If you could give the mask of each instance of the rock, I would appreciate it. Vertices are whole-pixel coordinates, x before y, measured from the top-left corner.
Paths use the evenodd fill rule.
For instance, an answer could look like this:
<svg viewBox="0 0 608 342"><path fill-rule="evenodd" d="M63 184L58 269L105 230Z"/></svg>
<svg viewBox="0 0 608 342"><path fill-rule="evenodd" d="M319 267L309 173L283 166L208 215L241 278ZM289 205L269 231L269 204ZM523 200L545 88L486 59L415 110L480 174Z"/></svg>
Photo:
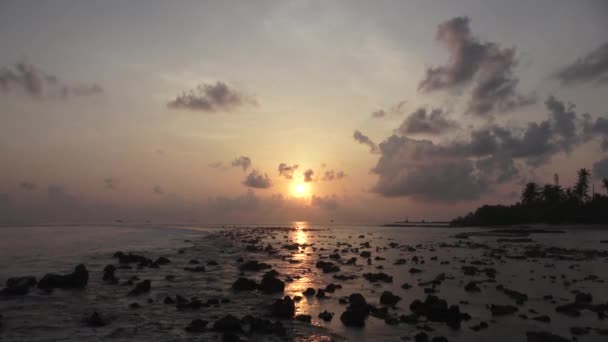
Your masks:
<svg viewBox="0 0 608 342"><path fill-rule="evenodd" d="M258 284L253 280L241 277L242 278L239 278L233 283L232 288L233 290L238 292L243 291L252 291L257 289L258 288Z"/></svg>
<svg viewBox="0 0 608 342"><path fill-rule="evenodd" d="M245 340L241 339L237 334L230 332L227 331L223 333L222 338L222 342L245 342Z"/></svg>
<svg viewBox="0 0 608 342"><path fill-rule="evenodd" d="M295 316L295 320L296 320L309 323L311 322L311 317L312 316L303 314L299 314Z"/></svg>
<svg viewBox="0 0 608 342"><path fill-rule="evenodd" d="M331 293L335 292L335 290L343 288L342 287L342 285L331 283L326 286L325 291Z"/></svg>
<svg viewBox="0 0 608 342"><path fill-rule="evenodd" d="M528 296L526 294L520 293L520 292L508 289L501 285L499 285L495 288L499 291L504 293L511 298L516 301L517 304L520 305L524 303L524 302L528 300Z"/></svg>
<svg viewBox="0 0 608 342"><path fill-rule="evenodd" d="M422 270L415 268L410 268L409 271L409 273L414 274L423 272L422 271Z"/></svg>
<svg viewBox="0 0 608 342"><path fill-rule="evenodd" d="M272 268L271 267L271 265L265 263L261 263L255 260L250 261L246 262L239 266L240 271L252 271L257 272L263 270Z"/></svg>
<svg viewBox="0 0 608 342"><path fill-rule="evenodd" d="M115 276L115 272L117 269L114 265L110 264L106 266L105 265L103 272L103 276L102 278L104 282L111 284L117 284L119 281L117 277Z"/></svg>
<svg viewBox="0 0 608 342"><path fill-rule="evenodd" d="M84 321L83 319L84 324L90 327L100 327L104 326L108 324L106 320L97 312L93 312L90 316L84 318Z"/></svg>
<svg viewBox="0 0 608 342"><path fill-rule="evenodd" d="M195 333L202 332L206 331L206 328L208 324L208 321L199 319L194 319L188 326L184 327L187 332Z"/></svg>
<svg viewBox="0 0 608 342"><path fill-rule="evenodd" d="M314 296L316 292L314 288L307 288L302 294L307 297L312 296Z"/></svg>
<svg viewBox="0 0 608 342"><path fill-rule="evenodd" d="M427 334L423 332L420 332L414 336L414 341L417 342L428 342L429 340L429 338Z"/></svg>
<svg viewBox="0 0 608 342"><path fill-rule="evenodd" d="M286 296L282 299L278 299L273 303L272 308L272 314L277 317L282 318L289 319L293 318L295 311L295 304L293 300L288 296Z"/></svg>
<svg viewBox="0 0 608 342"><path fill-rule="evenodd" d="M128 306L132 309L137 309L141 308L141 305L139 303L135 302L133 303L132 303Z"/></svg>
<svg viewBox="0 0 608 342"><path fill-rule="evenodd" d="M427 317L428 321L445 322L450 327L454 329L458 329L462 320L471 318L468 314L461 313L457 305L448 306L447 302L433 295L428 295L424 302L417 300L413 301L410 306L410 310L414 313L418 315Z"/></svg>
<svg viewBox="0 0 608 342"><path fill-rule="evenodd" d="M493 317L494 316L500 316L509 315L514 313L518 311L518 308L510 305L497 305L491 304L490 309Z"/></svg>
<svg viewBox="0 0 608 342"><path fill-rule="evenodd" d="M575 303L583 304L587 304L592 303L593 299L591 294L585 293L577 293L575 299Z"/></svg>
<svg viewBox="0 0 608 342"><path fill-rule="evenodd" d="M32 276L27 276L23 277L19 277L9 278L6 282L6 287L0 291L0 294L5 295L26 295L29 291L29 289L37 284L36 278Z"/></svg>
<svg viewBox="0 0 608 342"><path fill-rule="evenodd" d="M136 296L145 293L149 292L151 288L151 281L147 279L136 284L135 288L134 288L127 294L130 296Z"/></svg>
<svg viewBox="0 0 608 342"><path fill-rule="evenodd" d="M279 279L276 278L276 272L269 271L264 275L259 287L262 292L270 294L275 293L283 292L285 287L285 283Z"/></svg>
<svg viewBox="0 0 608 342"><path fill-rule="evenodd" d="M316 294L316 298L323 299L321 298L326 298L326 295L324 290L322 289L318 289L317 293Z"/></svg>
<svg viewBox="0 0 608 342"><path fill-rule="evenodd" d="M477 283L473 281L471 281L466 285L464 289L468 292L480 292L481 290L477 285Z"/></svg>
<svg viewBox="0 0 608 342"><path fill-rule="evenodd" d="M365 325L365 320L370 313L370 307L367 303L365 299L361 294L356 293L349 296L349 305L339 318L345 326L361 327Z"/></svg>
<svg viewBox="0 0 608 342"><path fill-rule="evenodd" d="M362 275L365 279L371 282L376 282L380 281L388 283L392 283L393 279L393 277L388 275L384 273L366 273Z"/></svg>
<svg viewBox="0 0 608 342"><path fill-rule="evenodd" d="M401 287L402 289L407 290L413 288L411 287L413 286L408 283L404 283Z"/></svg>
<svg viewBox="0 0 608 342"><path fill-rule="evenodd" d="M216 261L212 260L211 260L207 262L207 266L218 266L218 263Z"/></svg>
<svg viewBox="0 0 608 342"><path fill-rule="evenodd" d="M340 268L336 265L334 263L321 260L316 263L316 268L318 268L322 269L323 273L332 273L339 272Z"/></svg>
<svg viewBox="0 0 608 342"><path fill-rule="evenodd" d="M119 259L119 264L124 264L137 263L139 267L148 267L153 265L154 264L151 259L147 258L143 256L131 253L126 254L121 251L115 253L113 257Z"/></svg>
<svg viewBox="0 0 608 342"><path fill-rule="evenodd" d="M176 303L171 297L167 296L166 296L163 301L164 304L168 305L172 305Z"/></svg>
<svg viewBox="0 0 608 342"><path fill-rule="evenodd" d="M203 266L198 266L194 267L185 267L184 269L185 271L201 273L199 272L206 272L206 268Z"/></svg>
<svg viewBox="0 0 608 342"><path fill-rule="evenodd" d="M280 336L286 336L286 331L284 327L280 321L273 322L267 319L263 319L258 317L254 317L250 315L246 315L241 321L242 325L248 326L243 330L254 332L258 334L272 334Z"/></svg>
<svg viewBox="0 0 608 342"><path fill-rule="evenodd" d="M220 319L215 322L213 326L213 330L218 331L226 332L241 331L241 322L238 318L234 316L229 314Z"/></svg>
<svg viewBox="0 0 608 342"><path fill-rule="evenodd" d="M383 305L394 306L397 302L401 300L401 297L398 296L389 291L385 291L381 294L380 299L380 303Z"/></svg>
<svg viewBox="0 0 608 342"><path fill-rule="evenodd" d="M563 337L547 332L539 331L537 332L526 332L527 342L569 342L569 340Z"/></svg>
<svg viewBox="0 0 608 342"><path fill-rule="evenodd" d="M332 320L334 315L333 313L327 311L323 311L317 316L324 321L328 322Z"/></svg>
<svg viewBox="0 0 608 342"><path fill-rule="evenodd" d="M432 342L448 342L448 339L442 336L438 336L440 337L433 337L431 341Z"/></svg>
<svg viewBox="0 0 608 342"><path fill-rule="evenodd" d="M153 263L157 265L165 265L171 263L171 260L165 257L158 257Z"/></svg>
<svg viewBox="0 0 608 342"><path fill-rule="evenodd" d="M49 274L46 275L39 281L38 286L39 289L50 291L56 288L66 289L83 288L87 285L88 282L89 274L85 266L81 264L76 266L74 272L70 274L65 275Z"/></svg>
<svg viewBox="0 0 608 342"><path fill-rule="evenodd" d="M551 322L551 318L549 316L545 315L540 315L542 316L533 317L532 319L537 321L545 323L549 323Z"/></svg>
<svg viewBox="0 0 608 342"><path fill-rule="evenodd" d="M371 252L367 251L362 251L360 254L361 257L366 258L370 258L371 256Z"/></svg>

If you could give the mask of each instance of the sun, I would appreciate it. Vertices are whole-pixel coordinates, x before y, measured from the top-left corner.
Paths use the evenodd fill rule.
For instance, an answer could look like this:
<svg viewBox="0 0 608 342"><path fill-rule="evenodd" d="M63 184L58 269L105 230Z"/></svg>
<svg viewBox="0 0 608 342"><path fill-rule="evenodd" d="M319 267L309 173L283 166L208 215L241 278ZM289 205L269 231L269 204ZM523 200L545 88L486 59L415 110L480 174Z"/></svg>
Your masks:
<svg viewBox="0 0 608 342"><path fill-rule="evenodd" d="M299 197L306 197L309 193L309 186L305 183L295 183L293 186L292 191L294 196Z"/></svg>

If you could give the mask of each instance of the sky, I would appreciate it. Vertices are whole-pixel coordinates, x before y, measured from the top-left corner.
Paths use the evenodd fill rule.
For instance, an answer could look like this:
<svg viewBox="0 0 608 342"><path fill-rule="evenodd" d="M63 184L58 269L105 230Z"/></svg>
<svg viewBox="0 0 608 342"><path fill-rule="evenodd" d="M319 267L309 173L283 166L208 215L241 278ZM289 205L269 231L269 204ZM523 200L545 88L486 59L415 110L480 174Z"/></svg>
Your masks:
<svg viewBox="0 0 608 342"><path fill-rule="evenodd" d="M400 220L448 220L484 204L515 203L525 182L553 183L556 172L562 185L572 185L578 168L590 168L598 192L601 177L608 176L608 39L608 2L601 0L569 0L337 1L54 1L0 1L0 223L103 222L121 220L136 222L273 223L297 221L356 223L384 223Z"/></svg>

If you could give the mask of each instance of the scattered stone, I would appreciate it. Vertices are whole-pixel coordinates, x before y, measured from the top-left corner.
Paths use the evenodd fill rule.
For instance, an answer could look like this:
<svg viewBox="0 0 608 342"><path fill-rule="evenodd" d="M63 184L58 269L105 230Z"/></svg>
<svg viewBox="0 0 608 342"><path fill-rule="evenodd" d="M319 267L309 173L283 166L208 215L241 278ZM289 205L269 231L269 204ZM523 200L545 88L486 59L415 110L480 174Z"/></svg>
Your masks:
<svg viewBox="0 0 608 342"><path fill-rule="evenodd" d="M439 322L445 322L450 327L454 329L460 328L461 321L471 318L468 314L461 313L459 307L455 305L448 306L446 301L433 295L428 295L424 302L417 300L413 301L410 306L410 310L417 315L424 316L430 321Z"/></svg>
<svg viewBox="0 0 608 342"><path fill-rule="evenodd" d="M200 319L194 319L188 326L184 327L187 332L194 333L205 332L208 324L208 321Z"/></svg>
<svg viewBox="0 0 608 342"><path fill-rule="evenodd" d="M89 316L85 317L83 321L85 325L89 326L90 327L101 327L107 325L108 323L98 312L94 312Z"/></svg>
<svg viewBox="0 0 608 342"><path fill-rule="evenodd" d="M537 332L526 332L527 342L570 342L569 340L563 337L547 332L539 331Z"/></svg>
<svg viewBox="0 0 608 342"><path fill-rule="evenodd" d="M380 303L383 305L394 306L397 302L401 300L401 297L398 296L389 291L384 291L381 295L380 299Z"/></svg>
<svg viewBox="0 0 608 342"><path fill-rule="evenodd" d="M307 288L303 293L303 295L307 297L312 296L314 296L316 292L314 288Z"/></svg>
<svg viewBox="0 0 608 342"><path fill-rule="evenodd" d="M256 272L271 268L271 265L265 263L261 263L255 260L254 260L244 263L238 267L242 271L252 271Z"/></svg>
<svg viewBox="0 0 608 342"><path fill-rule="evenodd" d="M151 289L151 281L147 279L141 282L137 283L135 287L127 294L130 296L136 296L145 293L149 292Z"/></svg>
<svg viewBox="0 0 608 342"><path fill-rule="evenodd" d="M286 296L282 299L277 299L272 306L272 314L277 317L287 319L293 318L295 311L295 304L293 300L288 296Z"/></svg>
<svg viewBox="0 0 608 342"><path fill-rule="evenodd" d="M321 260L316 263L316 268L318 268L322 269L323 273L332 273L339 272L340 268L336 265L334 263Z"/></svg>
<svg viewBox="0 0 608 342"><path fill-rule="evenodd" d="M277 273L272 271L268 271L264 276L259 287L261 291L268 294L275 293L279 293L283 292L285 287L285 283L276 277Z"/></svg>
<svg viewBox="0 0 608 342"><path fill-rule="evenodd" d="M309 323L311 322L311 317L312 316L303 314L299 314L295 316L295 320L304 322Z"/></svg>
<svg viewBox="0 0 608 342"><path fill-rule="evenodd" d="M490 306L490 310L492 314L492 316L500 316L509 315L514 313L518 311L518 308L514 306L508 305L497 305L493 304Z"/></svg>
<svg viewBox="0 0 608 342"><path fill-rule="evenodd" d="M334 315L333 313L327 311L323 311L317 316L324 321L328 322L332 320Z"/></svg>
<svg viewBox="0 0 608 342"><path fill-rule="evenodd" d="M217 331L228 332L241 331L241 322L238 318L234 316L229 314L214 322L213 329L213 330Z"/></svg>
<svg viewBox="0 0 608 342"><path fill-rule="evenodd" d="M252 291L257 289L258 288L258 284L253 280L242 277L240 278L239 278L233 283L232 288L233 290L238 292L243 291Z"/></svg>
<svg viewBox="0 0 608 342"><path fill-rule="evenodd" d="M393 277L388 275L384 273L366 273L362 275L365 279L371 282L377 282L379 281L388 283L392 283L393 279Z"/></svg>
<svg viewBox="0 0 608 342"><path fill-rule="evenodd" d="M6 287L0 291L0 294L5 295L26 295L29 291L29 289L37 284L36 278L32 276L28 276L24 277L19 277L9 278L6 282Z"/></svg>
<svg viewBox="0 0 608 342"><path fill-rule="evenodd" d="M83 288L88 284L89 273L84 265L80 264L81 265L76 266L74 272L70 274L65 275L49 274L46 275L39 281L38 286L39 289L50 291L56 288L66 289Z"/></svg>

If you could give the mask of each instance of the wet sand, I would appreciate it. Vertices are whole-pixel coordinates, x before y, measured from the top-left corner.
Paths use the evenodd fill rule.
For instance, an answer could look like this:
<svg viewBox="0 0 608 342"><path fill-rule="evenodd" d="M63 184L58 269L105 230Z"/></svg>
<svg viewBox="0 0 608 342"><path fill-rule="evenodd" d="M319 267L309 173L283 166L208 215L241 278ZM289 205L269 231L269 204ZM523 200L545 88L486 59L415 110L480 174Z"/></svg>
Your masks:
<svg viewBox="0 0 608 342"><path fill-rule="evenodd" d="M575 336L579 341L605 341L608 326L604 317L608 312L608 243L608 230L550 228L530 234L510 231L492 232L486 229L370 227L289 226L285 227L248 227L189 232L187 236L167 233L167 246L120 250L100 249L80 257L72 256L61 263L39 260L44 267L20 268L18 259L13 267L0 269L0 281L5 282L9 276L34 276L39 280L47 273L69 274L77 264L84 263L89 273L85 288L44 291L33 285L25 295L0 295L0 340L12 341L87 340L159 340L168 341L194 340L396 341L413 340L460 341L559 341L559 336L571 341ZM117 269L109 273L107 265L112 265Z"/></svg>

